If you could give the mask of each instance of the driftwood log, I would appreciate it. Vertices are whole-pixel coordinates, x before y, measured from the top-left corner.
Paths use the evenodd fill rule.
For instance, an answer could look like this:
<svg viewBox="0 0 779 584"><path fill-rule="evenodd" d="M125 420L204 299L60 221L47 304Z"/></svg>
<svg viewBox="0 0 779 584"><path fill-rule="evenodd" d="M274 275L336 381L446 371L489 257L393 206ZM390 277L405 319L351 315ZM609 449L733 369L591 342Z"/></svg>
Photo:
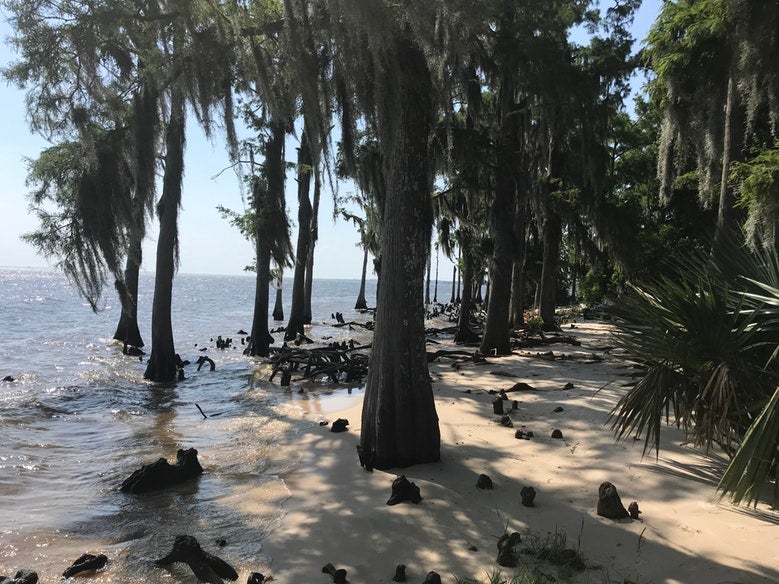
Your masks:
<svg viewBox="0 0 779 584"><path fill-rule="evenodd" d="M177 562L187 563L200 582L206 582L210 584L223 584L223 579L237 580L238 575L235 569L222 559L203 550L198 542L194 537L186 535L180 535L175 538L172 550L164 557L154 562L158 565L165 566Z"/></svg>
<svg viewBox="0 0 779 584"><path fill-rule="evenodd" d="M194 478L200 475L203 470L197 458L197 449L191 448L186 450L178 449L176 463L172 466L166 459L162 458L151 464L142 466L142 468L136 471L122 483L120 490L124 493L137 494L166 488Z"/></svg>
<svg viewBox="0 0 779 584"><path fill-rule="evenodd" d="M300 374L299 380L306 380L321 377L328 377L334 384L343 381L358 381L367 374L368 355L358 351L368 347L321 347L309 349L287 346L274 350L269 360L273 369L269 379L271 382L278 372L291 376L293 372Z"/></svg>

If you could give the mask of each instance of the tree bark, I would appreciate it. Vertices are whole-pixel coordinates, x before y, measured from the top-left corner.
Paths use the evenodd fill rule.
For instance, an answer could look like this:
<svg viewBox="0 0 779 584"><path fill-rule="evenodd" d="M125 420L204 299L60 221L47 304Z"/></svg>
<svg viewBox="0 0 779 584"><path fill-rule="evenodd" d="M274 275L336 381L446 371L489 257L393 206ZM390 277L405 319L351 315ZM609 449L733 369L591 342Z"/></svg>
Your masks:
<svg viewBox="0 0 779 584"><path fill-rule="evenodd" d="M457 331L454 337L455 343L473 343L479 340L479 336L471 330L470 324L472 308L473 274L473 259L472 252L470 248L470 242L464 240L461 245L463 267L462 272L462 295L460 303L460 310Z"/></svg>
<svg viewBox="0 0 779 584"><path fill-rule="evenodd" d="M436 248L436 264L435 277L434 288L433 301L434 303L438 302L437 297L438 282L439 270L439 255L438 248Z"/></svg>
<svg viewBox="0 0 779 584"><path fill-rule="evenodd" d="M496 159L494 197L490 212L490 225L494 242L493 253L490 263L490 292L484 334L480 348L482 353L502 355L510 353L509 307L511 295L511 281L515 239L513 229L513 212L508 212L515 208L516 183L513 175L514 167L514 153L517 149L513 118L508 115L513 105L514 90L511 73L503 72L499 92L499 133Z"/></svg>
<svg viewBox="0 0 779 584"><path fill-rule="evenodd" d="M139 274L142 258L142 242L135 237L129 247L123 280L117 280L115 284L121 302L121 312L119 321L113 338L135 347L143 347L144 343L139 330L137 317Z"/></svg>
<svg viewBox="0 0 779 584"><path fill-rule="evenodd" d="M428 253L426 269L426 274L425 297L425 305L430 305L430 286L431 274L432 254Z"/></svg>
<svg viewBox="0 0 779 584"><path fill-rule="evenodd" d="M157 205L157 211L160 225L157 249L155 282L152 315L152 347L144 377L155 382L174 382L177 377L177 366L171 318L172 292L177 256L177 223L182 191L182 182L184 167L185 125L186 111L184 93L174 87L171 92L170 118L165 137L166 148L162 195Z"/></svg>
<svg viewBox="0 0 779 584"><path fill-rule="evenodd" d="M312 158L307 133L303 129L300 146L298 153L298 234L290 314L284 337L285 341L293 340L299 335L304 335L305 310L304 303L305 276L311 238L310 228L311 224L312 209L309 196L311 180Z"/></svg>
<svg viewBox="0 0 779 584"><path fill-rule="evenodd" d="M513 261L510 308L510 327L515 328L524 325L524 270L526 257L527 205L525 201L518 201L515 213L514 230L516 245L515 255ZM517 199L524 198L524 193L517 192Z"/></svg>
<svg viewBox="0 0 779 584"><path fill-rule="evenodd" d="M273 314L273 319L276 321L284 321L283 298L283 293L282 280L281 275L277 282L276 294L274 307Z"/></svg>
<svg viewBox="0 0 779 584"><path fill-rule="evenodd" d="M543 247L543 260L539 299L539 315L543 320L545 329L552 330L558 328L554 318L556 305L557 277L562 232L560 216L555 212L550 210L544 222L542 239Z"/></svg>
<svg viewBox="0 0 779 584"><path fill-rule="evenodd" d="M453 266L452 288L450 302L453 305L455 302L455 297L457 277L457 267Z"/></svg>
<svg viewBox="0 0 779 584"><path fill-rule="evenodd" d="M314 194L312 207L311 226L311 238L306 266L305 286L304 295L304 324L312 324L312 308L313 278L314 256L315 246L318 239L318 215L321 192L321 179L319 165L315 162L314 173Z"/></svg>
<svg viewBox="0 0 779 584"><path fill-rule="evenodd" d="M424 323L423 287L426 256L431 234L432 214L430 195L432 180L428 143L434 119L431 78L422 50L397 31L394 54L387 55L387 68L382 75L385 94L379 134L386 157L388 190L382 221L381 283L379 287L374 337L362 414L361 448L375 468L383 469L440 460L440 434L427 363Z"/></svg>
<svg viewBox="0 0 779 584"><path fill-rule="evenodd" d="M251 356L269 356L269 347L273 340L268 328L269 289L271 256L271 242L266 235L271 229L265 229L263 225L275 220L273 213L277 200L284 200L284 140L286 132L283 124L271 122L271 135L265 144L265 163L263 169L267 184L259 188L255 185L254 194L255 211L258 219L258 230L256 234L256 285L254 311L250 341L245 353Z"/></svg>
<svg viewBox="0 0 779 584"><path fill-rule="evenodd" d="M713 245L716 247L722 244L729 234L735 233L739 230L740 215L736 206L736 196L729 180L731 162L743 160L744 122L743 109L740 105L736 85L731 75L728 81L724 133L723 138L722 171L718 215Z"/></svg>
<svg viewBox="0 0 779 584"><path fill-rule="evenodd" d="M367 304L365 296L366 284L367 271L368 253L369 253L367 247L365 247L364 252L364 256L362 268L361 283L360 288L355 306L355 309L360 310L367 309Z"/></svg>

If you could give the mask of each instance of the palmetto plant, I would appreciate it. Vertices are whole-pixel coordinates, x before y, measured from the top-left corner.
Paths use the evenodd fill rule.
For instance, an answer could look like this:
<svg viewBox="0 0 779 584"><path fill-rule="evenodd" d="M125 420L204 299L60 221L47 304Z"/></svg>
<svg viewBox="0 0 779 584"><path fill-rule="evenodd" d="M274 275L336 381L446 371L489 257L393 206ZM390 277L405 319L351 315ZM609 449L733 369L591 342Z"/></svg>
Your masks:
<svg viewBox="0 0 779 584"><path fill-rule="evenodd" d="M716 443L731 459L718 487L723 496L731 496L734 502L756 502L764 485L775 471L779 441L779 260L776 247L749 249L728 242L716 248L710 256L678 261L665 274L633 287L618 312L619 333L618 342L644 369L644 374L619 401L611 414L610 421L618 438L634 433L644 435L645 451L660 448L660 430L664 418L683 428L693 444L707 449ZM774 506L779 502L775 491Z"/></svg>

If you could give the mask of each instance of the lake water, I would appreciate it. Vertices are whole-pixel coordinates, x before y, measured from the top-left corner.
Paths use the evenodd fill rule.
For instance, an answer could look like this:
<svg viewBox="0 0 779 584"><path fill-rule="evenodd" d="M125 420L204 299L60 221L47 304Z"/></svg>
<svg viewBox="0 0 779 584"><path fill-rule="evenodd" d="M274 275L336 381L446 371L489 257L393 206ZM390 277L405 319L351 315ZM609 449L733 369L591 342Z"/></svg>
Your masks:
<svg viewBox="0 0 779 584"><path fill-rule="evenodd" d="M267 381L270 369L259 360L243 356L238 330L250 330L254 295L254 277L177 275L174 287L173 322L177 353L193 362L204 353L216 361L216 372L188 366L186 380L166 388L143 381L145 363L123 354L121 345L111 339L119 317L118 302L110 289L104 310L94 314L61 274L53 270L0 268L0 378L11 375L14 382L0 382L0 577L24 568L37 571L42 582L55 582L72 561L85 552L107 554L110 566L90 581L132 583L196 581L185 565L166 571L150 564L169 550L176 534L189 534L239 569L241 581L267 561L262 552L262 540L283 516L283 503L289 495L281 475L294 468L299 459L294 437L303 426L314 424L364 389L359 385L337 390L337 399L325 399L335 391L330 384L308 384L302 396L298 384L286 389ZM339 310L347 320L365 321L371 317L353 311L360 281L316 279L314 287L313 321L307 336L323 342L353 338L358 344L370 339L363 329L334 328L330 314ZM205 471L201 478L181 487L145 496L124 495L118 489L124 479L142 465L163 457L174 462L177 449L195 447ZM153 275L143 274L139 296L139 320L143 339L149 344ZM213 342L218 335L234 338L233 349L217 350ZM368 304L375 298L375 282L368 282ZM285 290L285 317L289 316L290 289ZM224 548L216 548L218 538L228 542ZM196 405L210 416L204 419Z"/></svg>

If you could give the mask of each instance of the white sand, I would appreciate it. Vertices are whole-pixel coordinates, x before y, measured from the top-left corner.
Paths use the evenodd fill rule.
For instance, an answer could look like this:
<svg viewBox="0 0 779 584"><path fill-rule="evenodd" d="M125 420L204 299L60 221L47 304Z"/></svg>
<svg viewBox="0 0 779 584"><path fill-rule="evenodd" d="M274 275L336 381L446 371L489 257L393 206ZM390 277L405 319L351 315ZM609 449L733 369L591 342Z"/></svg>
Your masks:
<svg viewBox="0 0 779 584"><path fill-rule="evenodd" d="M665 428L659 460L652 454L642 458L643 442L617 441L605 423L608 413L622 393L629 369L601 349L611 343L608 325L586 321L567 331L583 342L581 347L558 344L491 360L485 365L465 364L457 371L446 358L430 365L442 439L441 463L414 466L394 472L366 472L359 466L355 448L359 438L361 398L354 395L347 410L335 413L309 412L312 425L300 438L304 457L297 470L284 477L292 494L283 523L262 542L273 562L261 570L279 582L302 584L331 581L320 569L328 562L347 570L350 583L391 582L397 563L407 565L408 582L421 583L431 569L440 573L444 582L453 582L455 576L486 580L486 574L496 568L496 540L506 530L543 536L555 531L567 533L568 544L579 547L591 568L572 577L574 582L732 583L779 582L779 515L763 502L755 510L716 502L715 486L725 461L719 456L706 457L683 445L683 434L674 428ZM607 480L615 484L625 506L637 500L643 513L641 521L612 521L596 515L598 485ZM484 390L510 388L517 380L529 383L539 391L508 394L520 402L513 429L500 426L491 406L494 397ZM424 500L419 504L386 505L393 479L402 473L419 486ZM605 362L588 364L575 360L545 360L534 354L550 350L556 355L605 356ZM349 433L335 434L315 422L345 417L351 422ZM522 507L518 491L526 484L537 489L536 507ZM490 491L475 488L479 473L490 475L496 487ZM516 440L515 429L535 432L531 440ZM555 427L563 431L563 441L549 438ZM557 572L546 563L538 566L549 575ZM509 372L516 377L494 376L491 371ZM567 381L575 388L562 390ZM559 405L565 411L551 413Z"/></svg>

